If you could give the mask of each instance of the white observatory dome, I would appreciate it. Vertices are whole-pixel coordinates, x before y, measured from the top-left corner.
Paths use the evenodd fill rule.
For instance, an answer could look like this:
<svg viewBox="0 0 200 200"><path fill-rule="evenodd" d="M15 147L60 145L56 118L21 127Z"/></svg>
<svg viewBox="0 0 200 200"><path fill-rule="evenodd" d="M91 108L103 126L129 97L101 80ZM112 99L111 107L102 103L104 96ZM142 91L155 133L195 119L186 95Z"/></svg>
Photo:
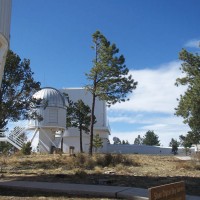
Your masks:
<svg viewBox="0 0 200 200"><path fill-rule="evenodd" d="M41 99L45 100L46 104L46 106L40 106L36 108L32 108L37 110L37 113L44 119L41 121L39 121L31 119L29 122L29 127L32 128L38 127L45 128L52 128L56 130L65 129L66 125L66 111L65 100L62 94L56 89L50 87L46 87L37 92L33 95L33 98L37 99Z"/></svg>
<svg viewBox="0 0 200 200"><path fill-rule="evenodd" d="M56 89L49 87L47 87L37 92L33 95L33 98L39 99L43 99L47 101L48 102L48 106L65 107L65 102L64 98L60 92Z"/></svg>

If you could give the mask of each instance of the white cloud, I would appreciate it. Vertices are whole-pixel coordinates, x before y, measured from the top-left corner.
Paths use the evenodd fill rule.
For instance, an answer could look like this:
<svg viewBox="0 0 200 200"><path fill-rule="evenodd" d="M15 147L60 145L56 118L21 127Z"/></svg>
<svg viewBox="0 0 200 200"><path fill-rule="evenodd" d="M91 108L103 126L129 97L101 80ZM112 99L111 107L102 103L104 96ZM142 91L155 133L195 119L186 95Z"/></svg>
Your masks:
<svg viewBox="0 0 200 200"><path fill-rule="evenodd" d="M184 94L185 87L177 87L174 85L177 78L183 76L179 68L182 62L176 61L164 64L155 69L143 69L139 70L131 71L131 73L136 81L138 81L138 86L136 90L130 95L130 101L115 105L108 109L109 116L109 120L111 125L111 141L114 136L118 137L121 139L127 140L131 143L134 143L134 139L140 134L142 136L149 130L153 130L158 135L162 145L167 146L172 138L178 139L181 134L185 135L188 132L189 128L187 125L183 124L183 119L178 117L174 115L175 111L174 109L178 104L177 98L179 98L180 94ZM121 127L124 127L124 131L119 130L119 123Z"/></svg>
<svg viewBox="0 0 200 200"><path fill-rule="evenodd" d="M182 123L182 119L178 118L174 116L175 117L171 117L156 119L156 118L151 121L153 123L151 123L147 125L141 125L140 127L134 128L134 124L131 131L118 131L113 124L110 138L111 142L113 137L117 137L121 139L122 140L127 140L130 142L129 143L133 144L136 137L137 137L139 134L142 138L148 130L151 130L155 132L159 137L159 138L161 145L168 146L171 139L172 138L179 140L179 135L184 135L189 131L189 127L186 125Z"/></svg>
<svg viewBox="0 0 200 200"><path fill-rule="evenodd" d="M177 99L181 93L184 93L184 87L177 87L174 85L177 78L181 76L180 66L181 62L175 61L160 66L158 69L145 69L130 71L134 78L138 83L137 89L133 91L133 92L130 96L130 100L124 103L116 104L109 109L118 110L134 111L138 112L140 111L149 112L155 112L174 113L174 109L177 105Z"/></svg>
<svg viewBox="0 0 200 200"><path fill-rule="evenodd" d="M192 40L190 40L186 42L184 46L192 48L199 48L200 44L200 40L194 39Z"/></svg>
<svg viewBox="0 0 200 200"><path fill-rule="evenodd" d="M139 123L144 124L149 123L149 120L148 119L144 119L143 115L137 114L134 115L134 112L132 116L128 115L120 116L118 114L110 113L109 120L110 123L115 123L122 122L132 124Z"/></svg>

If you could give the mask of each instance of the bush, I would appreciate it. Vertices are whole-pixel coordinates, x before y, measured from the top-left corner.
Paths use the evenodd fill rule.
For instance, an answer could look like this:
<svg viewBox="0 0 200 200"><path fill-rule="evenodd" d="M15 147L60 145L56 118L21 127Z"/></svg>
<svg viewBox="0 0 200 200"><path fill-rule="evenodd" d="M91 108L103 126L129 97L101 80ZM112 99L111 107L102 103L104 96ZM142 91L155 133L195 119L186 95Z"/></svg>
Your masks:
<svg viewBox="0 0 200 200"><path fill-rule="evenodd" d="M87 157L86 159L87 155L80 153L76 154L74 157L73 156L71 161L73 162L71 164L77 167L82 167L86 161Z"/></svg>
<svg viewBox="0 0 200 200"><path fill-rule="evenodd" d="M79 168L92 169L94 168L96 164L94 158L90 156L86 155L88 154L79 153L77 154L75 155L77 156L72 157L71 156L69 160L68 158L68 163L67 163L69 168L71 168L71 169L75 167Z"/></svg>
<svg viewBox="0 0 200 200"><path fill-rule="evenodd" d="M91 170L95 168L97 166L102 167L115 166L119 164L123 165L124 166L138 166L139 164L137 163L127 155L117 154L109 154L111 153L105 154L97 154L92 157L86 154L85 154L79 153L81 154L76 154L76 156L68 158L66 167L67 169L71 169L78 168Z"/></svg>
<svg viewBox="0 0 200 200"><path fill-rule="evenodd" d="M28 142L25 144L23 144L21 151L23 155L30 155L32 150L31 143L32 142Z"/></svg>
<svg viewBox="0 0 200 200"><path fill-rule="evenodd" d="M109 154L105 154L104 157L104 163L102 163L103 165L108 166L112 164L113 160L113 155L108 153Z"/></svg>
<svg viewBox="0 0 200 200"><path fill-rule="evenodd" d="M81 178L85 178L87 175L87 174L84 170L78 169L75 173L75 175Z"/></svg>
<svg viewBox="0 0 200 200"><path fill-rule="evenodd" d="M95 160L91 157L89 156L84 164L84 167L89 170L95 169L93 168L97 165L96 164Z"/></svg>
<svg viewBox="0 0 200 200"><path fill-rule="evenodd" d="M194 168L194 169L199 170L200 170L200 152L198 152L192 156L192 160Z"/></svg>
<svg viewBox="0 0 200 200"><path fill-rule="evenodd" d="M99 166L105 167L110 165L112 161L112 155L110 154L105 154L103 155L96 155L96 164Z"/></svg>
<svg viewBox="0 0 200 200"><path fill-rule="evenodd" d="M103 167L112 166L116 166L117 164L121 164L126 166L131 165L135 165L132 159L130 159L127 155L117 154L109 154L108 152L108 154L97 156L96 159L97 165L99 165Z"/></svg>

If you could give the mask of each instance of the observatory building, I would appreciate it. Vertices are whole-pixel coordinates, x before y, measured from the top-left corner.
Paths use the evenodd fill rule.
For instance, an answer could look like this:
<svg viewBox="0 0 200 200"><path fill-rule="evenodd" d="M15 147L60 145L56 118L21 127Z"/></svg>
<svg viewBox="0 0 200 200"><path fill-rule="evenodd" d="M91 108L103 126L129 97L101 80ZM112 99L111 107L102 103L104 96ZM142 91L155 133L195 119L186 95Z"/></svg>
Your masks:
<svg viewBox="0 0 200 200"><path fill-rule="evenodd" d="M41 103L37 104L36 104L32 106L32 108L31 112L36 112L38 117L29 121L28 128L30 130L35 130L32 140L32 142L38 133L39 143L38 145L40 152L45 152L49 153L52 151L52 147L58 148L60 141L56 138L62 138L62 134L63 134L66 128L66 111L65 100L62 94L57 90L53 88L48 87L36 92L33 96L33 98L39 102Z"/></svg>
<svg viewBox="0 0 200 200"><path fill-rule="evenodd" d="M21 149L25 141L20 140L21 136L25 133L32 133L31 137L28 138L31 139L32 147L36 150L42 153L52 153L56 149L60 149L65 153L69 153L73 149L75 153L80 152L80 133L78 128L66 128L66 116L67 118L66 105L67 101L62 93L68 94L70 100L76 102L81 99L86 105L91 106L92 104L92 98L91 93L82 88L67 88L59 90L50 87L46 87L37 92L33 95L34 101L31 107L31 114L35 114L34 119L30 120L28 124L28 128L22 127L17 127L6 137L1 137L0 142L8 142L17 148ZM109 124L108 126L107 118L106 103L96 98L95 114L97 122L94 125L94 135L98 134L102 140L104 146L97 152L108 153L117 153L128 154L132 153L149 154L156 154L171 155L171 147L163 147L157 146L120 144L120 139L116 137L113 138L113 141L119 144L109 144L108 140L110 133ZM90 135L83 132L82 137L82 141L83 151L87 153L89 149L90 139ZM179 154L184 154L184 149L179 148Z"/></svg>
<svg viewBox="0 0 200 200"><path fill-rule="evenodd" d="M37 92L32 97L40 103L33 104L31 112L33 113L37 113L37 117L29 121L28 129L34 131L34 133L31 141L33 142L37 137L38 146L40 152L51 153L54 148L61 148L63 152L68 153L72 147L76 153L80 151L80 134L78 128L66 128L66 115L67 117L66 108L66 103L67 101L62 93L68 94L70 100L76 102L81 99L85 104L91 106L92 104L92 98L91 94L82 88L74 88L70 89L68 88L60 90L54 89L56 88L46 87ZM110 132L109 127L107 121L106 110L106 106L105 102L97 99L96 102L95 112L96 120L97 121L94 126L94 135L97 134L102 138L103 146L100 150L102 152L106 152L107 150L108 137ZM89 147L89 143L90 139L89 134L83 133L82 137L83 151L88 153Z"/></svg>
<svg viewBox="0 0 200 200"><path fill-rule="evenodd" d="M29 123L29 127L36 127L49 128L53 130L64 130L66 126L66 111L65 100L62 94L56 89L48 87L46 87L39 91L34 94L33 97L34 99L41 100L40 104L38 105L33 106L33 110L34 108L39 116L40 115L43 119L38 121L39 120L30 120Z"/></svg>

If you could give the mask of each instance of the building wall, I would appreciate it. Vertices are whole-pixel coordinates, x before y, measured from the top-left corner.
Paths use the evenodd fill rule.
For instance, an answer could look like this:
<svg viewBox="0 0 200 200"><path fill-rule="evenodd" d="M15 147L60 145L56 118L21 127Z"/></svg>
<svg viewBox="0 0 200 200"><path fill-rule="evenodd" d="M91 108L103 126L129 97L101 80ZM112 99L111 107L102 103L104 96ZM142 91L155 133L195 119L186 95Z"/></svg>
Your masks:
<svg viewBox="0 0 200 200"><path fill-rule="evenodd" d="M65 93L69 95L70 100L71 100L74 102L76 102L81 99L86 105L90 106L91 109L92 103L92 97L91 93L82 88L66 88L64 89L60 89L61 94L62 93ZM106 104L104 101L100 101L97 97L95 107L95 114L97 121L97 123L93 125L96 127L106 127L107 129L108 125L106 111Z"/></svg>
<svg viewBox="0 0 200 200"><path fill-rule="evenodd" d="M65 153L69 153L69 149L71 145L72 146L75 147L74 152L76 153L80 152L80 132L75 128L69 128L69 129L65 131L63 138L63 152ZM94 130L94 135L97 134L99 134L102 139L103 145L103 147L97 151L104 153L108 152L107 151L107 148L108 132L103 130ZM90 136L84 132L82 134L82 138L83 150L84 152L88 152L89 148L90 140Z"/></svg>
<svg viewBox="0 0 200 200"><path fill-rule="evenodd" d="M74 152L76 153L80 152L80 140L79 136L75 135L70 135L72 136L64 137L63 140L63 152L65 153L69 153L69 149L71 145L72 146L74 147ZM89 146L89 135L87 135L83 134L82 140L83 146L83 150L84 152L88 152Z"/></svg>
<svg viewBox="0 0 200 200"><path fill-rule="evenodd" d="M0 0L0 87L1 85L2 79L4 71L4 69L6 58L7 53L9 46L10 32L10 28L11 10L11 0Z"/></svg>
<svg viewBox="0 0 200 200"><path fill-rule="evenodd" d="M52 149L52 146L55 146L52 144L52 140L54 143L55 137L55 133L53 132L49 129L39 129L39 148L41 153L50 153Z"/></svg>
<svg viewBox="0 0 200 200"><path fill-rule="evenodd" d="M0 32L7 40L8 42L10 38L10 32L11 10L12 8L11 7L12 1L10 0L0 0Z"/></svg>
<svg viewBox="0 0 200 200"><path fill-rule="evenodd" d="M32 120L34 119L29 120L29 124L27 125L31 128L32 127L53 127L59 129L65 129L66 127L66 110L67 109L58 107L54 107L50 106L52 107L42 108L42 107L37 109L38 116L39 115L43 117L43 120L38 122L37 120Z"/></svg>
<svg viewBox="0 0 200 200"><path fill-rule="evenodd" d="M108 144L107 147L107 153L114 153L131 154L149 154L166 155L172 155L172 148L170 147L160 147L156 146L138 145L128 145L112 144ZM185 151L184 148L180 147L179 149L178 147L178 154L181 155L185 155ZM194 148L191 148L191 153L194 152Z"/></svg>
<svg viewBox="0 0 200 200"><path fill-rule="evenodd" d="M96 123L94 125L94 135L97 134L102 138L103 144L103 148L99 149L100 152L106 152L107 150L107 142L109 135L109 129L107 121L107 117L106 104L104 101L100 101L99 99L96 99L95 110ZM69 148L70 146L74 146L75 147L74 151L76 152L74 153L80 152L80 141L79 130L76 128L69 128L69 129L65 131L63 138L63 152L67 153L69 152ZM83 102L91 108L92 104L92 96L89 92L82 88L68 88L64 89L61 89L60 92L68 94L70 99L74 102L76 102L81 99ZM88 152L89 148L90 140L89 134L83 133L83 150L84 152Z"/></svg>

